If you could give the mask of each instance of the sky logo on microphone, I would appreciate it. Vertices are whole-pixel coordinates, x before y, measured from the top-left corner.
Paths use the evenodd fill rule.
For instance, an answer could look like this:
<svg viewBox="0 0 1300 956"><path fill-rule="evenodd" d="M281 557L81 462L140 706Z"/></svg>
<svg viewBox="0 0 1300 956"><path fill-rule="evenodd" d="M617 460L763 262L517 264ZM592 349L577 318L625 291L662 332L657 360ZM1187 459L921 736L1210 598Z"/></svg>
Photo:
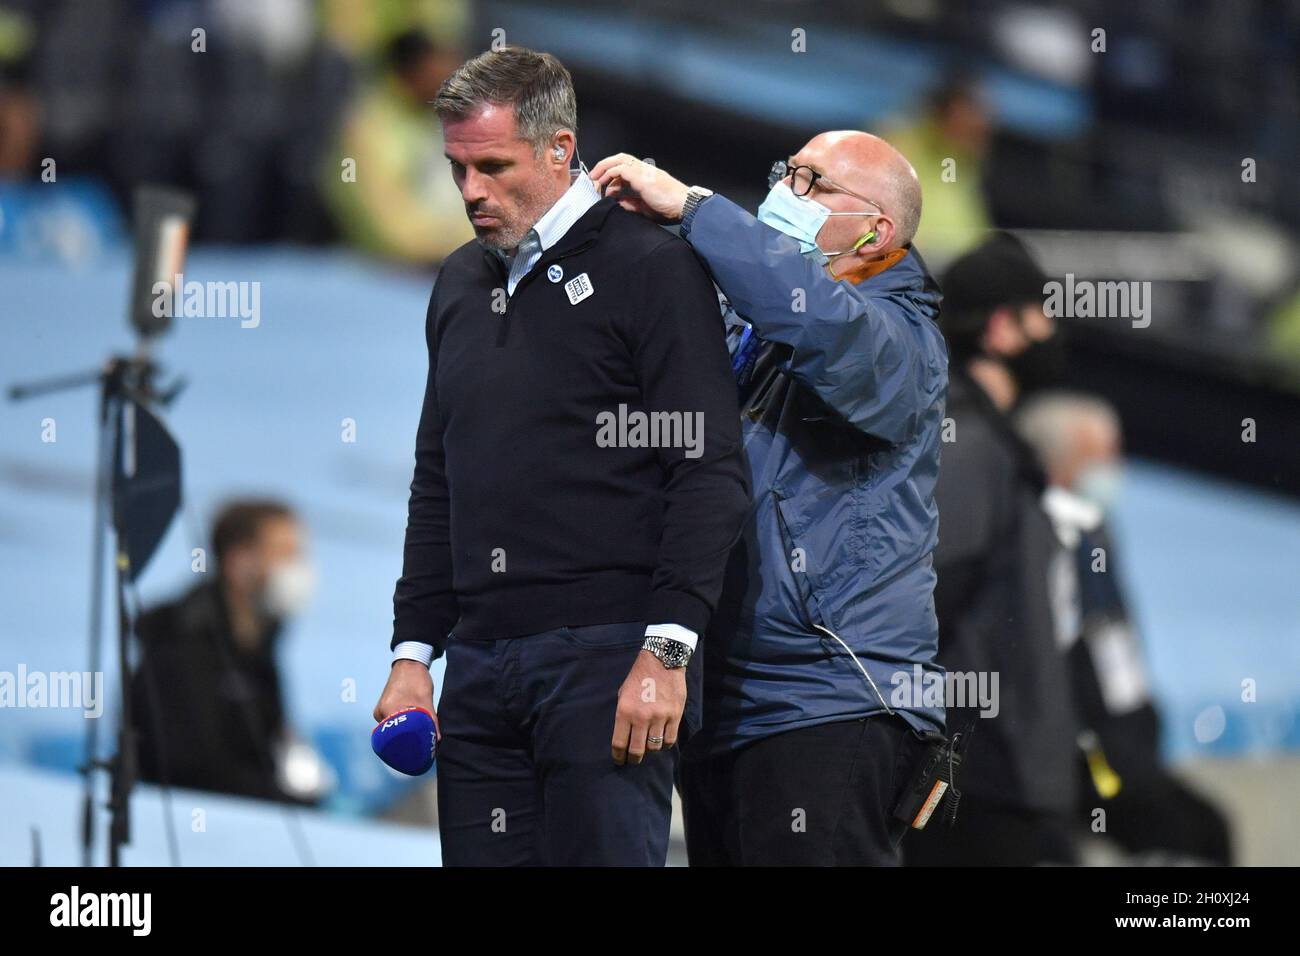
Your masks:
<svg viewBox="0 0 1300 956"><path fill-rule="evenodd" d="M406 775L419 775L428 771L434 762L437 746L437 730L433 715L423 708L409 708L390 715L378 724L372 732L372 749L387 765Z"/></svg>

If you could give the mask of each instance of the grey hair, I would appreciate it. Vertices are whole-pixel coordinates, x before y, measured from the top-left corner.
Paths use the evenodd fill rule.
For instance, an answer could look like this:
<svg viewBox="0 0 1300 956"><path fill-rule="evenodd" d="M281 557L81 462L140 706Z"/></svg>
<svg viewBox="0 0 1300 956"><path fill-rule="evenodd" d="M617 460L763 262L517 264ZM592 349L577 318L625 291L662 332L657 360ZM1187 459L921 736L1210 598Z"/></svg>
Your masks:
<svg viewBox="0 0 1300 956"><path fill-rule="evenodd" d="M901 167L893 171L890 183L890 189L896 210L897 246L902 247L912 242L919 227L922 211L922 192L920 183L914 168L904 158Z"/></svg>
<svg viewBox="0 0 1300 956"><path fill-rule="evenodd" d="M1051 392L1029 399L1014 417L1014 424L1021 437L1034 449L1043 465L1050 468L1068 452L1074 441L1074 426L1085 420L1095 420L1117 435L1121 433L1121 422L1115 409L1108 401L1096 396L1073 392Z"/></svg>
<svg viewBox="0 0 1300 956"><path fill-rule="evenodd" d="M547 146L556 132L565 129L577 133L576 97L570 74L560 61L550 54L509 46L480 54L462 65L441 85L433 105L440 117L464 117L486 104L513 106L517 130L521 138L531 143L538 153Z"/></svg>

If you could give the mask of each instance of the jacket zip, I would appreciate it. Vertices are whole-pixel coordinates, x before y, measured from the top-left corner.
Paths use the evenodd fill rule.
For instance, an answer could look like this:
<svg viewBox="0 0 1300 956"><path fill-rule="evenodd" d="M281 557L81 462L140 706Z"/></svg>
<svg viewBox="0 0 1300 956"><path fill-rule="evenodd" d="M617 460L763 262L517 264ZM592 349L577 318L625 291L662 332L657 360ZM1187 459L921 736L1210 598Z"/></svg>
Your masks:
<svg viewBox="0 0 1300 956"><path fill-rule="evenodd" d="M504 347L508 338L510 313L514 301L521 292L523 287L535 278L544 268L584 251L596 243L592 238L548 260L543 256L527 274L522 277L513 294L508 297L505 309L498 330L495 347Z"/></svg>

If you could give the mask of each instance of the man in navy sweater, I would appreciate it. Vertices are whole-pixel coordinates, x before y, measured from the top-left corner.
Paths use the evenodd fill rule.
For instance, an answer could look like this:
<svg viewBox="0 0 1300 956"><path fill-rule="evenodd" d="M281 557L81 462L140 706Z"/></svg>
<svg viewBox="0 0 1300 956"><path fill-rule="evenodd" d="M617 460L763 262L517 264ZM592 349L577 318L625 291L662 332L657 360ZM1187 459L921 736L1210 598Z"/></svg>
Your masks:
<svg viewBox="0 0 1300 956"><path fill-rule="evenodd" d="M601 196L584 169L569 170L575 151L576 103L569 73L552 56L509 47L471 59L445 83L434 104L444 128L447 156L477 237L447 258L431 296L426 325L429 371L417 441L402 573L395 591L394 661L375 718L409 707L433 708L429 661L446 652L447 669L438 718L441 736L437 766L440 832L444 863L479 865L577 864L662 865L666 856L676 744L699 724L699 665L687 667L718 600L725 564L749 505L734 387L716 293L689 245Z"/></svg>

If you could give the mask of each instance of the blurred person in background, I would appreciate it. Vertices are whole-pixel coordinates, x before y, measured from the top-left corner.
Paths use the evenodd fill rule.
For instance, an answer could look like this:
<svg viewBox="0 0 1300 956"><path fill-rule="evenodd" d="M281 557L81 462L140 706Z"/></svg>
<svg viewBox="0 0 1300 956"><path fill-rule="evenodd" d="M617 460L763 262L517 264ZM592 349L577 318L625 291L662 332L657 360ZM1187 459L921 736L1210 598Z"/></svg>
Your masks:
<svg viewBox="0 0 1300 956"><path fill-rule="evenodd" d="M393 38L408 31L417 30L430 37L451 37L466 36L473 12L470 0L317 0L324 29L333 44L357 61L373 61L381 57Z"/></svg>
<svg viewBox="0 0 1300 956"><path fill-rule="evenodd" d="M39 103L30 83L30 53L33 40L33 27L27 19L16 13L0 9L0 181L31 178L37 174L36 154L40 138Z"/></svg>
<svg viewBox="0 0 1300 956"><path fill-rule="evenodd" d="M120 238L122 226L116 205L107 187L95 177L75 173L66 163L61 167L42 151L48 108L33 81L36 32L32 21L20 12L0 9L0 255L15 254L30 260L54 259L68 263L83 263Z"/></svg>
<svg viewBox="0 0 1300 956"><path fill-rule="evenodd" d="M981 241L993 224L984 190L983 164L989 151L992 123L984 92L973 78L964 74L952 74L929 96L924 114L913 124L886 129L882 134L910 159L917 172L925 198L925 215L917 234L917 241L940 269Z"/></svg>
<svg viewBox="0 0 1300 956"><path fill-rule="evenodd" d="M1115 410L1101 398L1069 393L1044 393L1029 400L1015 415L1016 428L1037 454L1050 484L1043 500L1060 539L1073 558L1071 572L1077 575L1080 639L1070 647L1069 658L1081 725L1080 825L1097 829L1096 809L1105 810L1102 833L1132 855L1178 863L1231 865L1230 832L1223 813L1168 772L1160 753L1160 719L1151 697L1141 643L1128 613L1116 566L1116 547L1104 520L1122 487L1121 426Z"/></svg>
<svg viewBox="0 0 1300 956"><path fill-rule="evenodd" d="M727 321L740 333L734 363L755 502L731 559L718 613L705 642L705 725L685 750L680 777L690 865L896 865L905 827L891 813L920 748L921 733L943 731L943 709L918 695L895 699L897 674L937 673L933 558L938 518L934 499L948 362L936 320L940 293L912 242L921 216L922 191L909 161L883 139L853 130L819 134L769 171L769 193L755 217L723 197L683 184L662 170L623 153L600 161L592 175L629 208L680 228L729 301Z"/></svg>
<svg viewBox="0 0 1300 956"><path fill-rule="evenodd" d="M699 666L688 666L719 598L726 561L749 502L724 333L713 286L687 244L602 197L584 167L575 168L577 105L570 74L554 56L510 47L478 55L456 71L435 99L451 170L477 238L454 252L439 272L427 312L428 379L418 432L402 573L395 589L390 676L374 712L377 720L415 706L433 713L432 658L446 652L445 684L438 705L438 828L445 865L665 865L677 743L699 725ZM624 420L678 416L699 430L689 443L666 436L609 427L615 413Z"/></svg>
<svg viewBox="0 0 1300 956"><path fill-rule="evenodd" d="M1265 349L1277 358L1290 366L1299 381L1300 379L1300 290L1293 290L1269 311L1265 323Z"/></svg>
<svg viewBox="0 0 1300 956"><path fill-rule="evenodd" d="M394 38L388 46L383 74L369 85L349 108L336 148L330 153L323 177L325 195L339 230L347 242L374 255L421 264L436 263L474 237L459 192L447 171L442 131L430 106L442 84L461 62L459 50L434 44L425 34L413 29ZM349 160L356 165L352 176L343 166Z"/></svg>
<svg viewBox="0 0 1300 956"><path fill-rule="evenodd" d="M957 783L962 794L955 827L932 823L912 836L903 849L911 865L1022 865L1077 862L1073 833L1077 796L1077 724L1065 648L1078 635L1070 611L1069 575L1061 572L1069 560L1040 501L1048 483L1033 451L1014 433L1009 415L1026 392L1059 385L1066 369L1060 331L1043 309L1045 274L1017 238L1000 232L955 262L943 278L944 300L940 320L952 361L947 413L950 420L936 492L942 527L935 555L940 664L948 671L996 677L996 695L991 710L948 700L949 730L974 729Z"/></svg>
<svg viewBox="0 0 1300 956"><path fill-rule="evenodd" d="M261 799L316 803L331 785L332 773L311 748L292 731L284 705L275 653L285 623L304 608L312 593L315 575L304 554L302 526L288 505L272 500L237 500L222 508L211 531L215 574L205 574L182 598L147 611L136 624L141 653L131 686L142 780Z"/></svg>

